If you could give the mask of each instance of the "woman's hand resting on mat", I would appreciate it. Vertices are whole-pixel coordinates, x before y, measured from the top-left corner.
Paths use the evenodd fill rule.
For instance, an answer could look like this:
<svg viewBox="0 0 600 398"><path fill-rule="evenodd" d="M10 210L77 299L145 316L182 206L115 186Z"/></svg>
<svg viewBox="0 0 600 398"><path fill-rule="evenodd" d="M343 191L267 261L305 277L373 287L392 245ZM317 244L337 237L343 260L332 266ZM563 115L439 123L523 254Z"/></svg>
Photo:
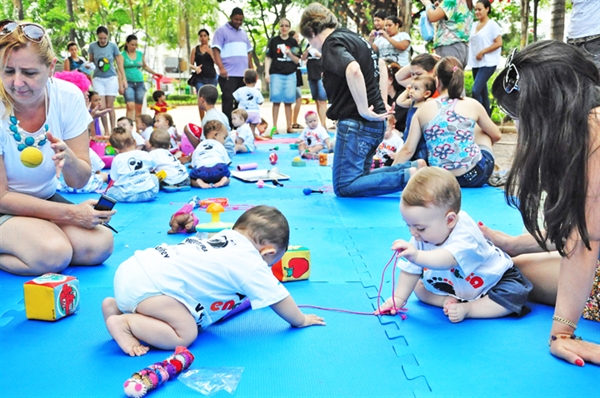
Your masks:
<svg viewBox="0 0 600 398"><path fill-rule="evenodd" d="M600 366L600 345L582 340L578 340L567 338L559 338L553 341L551 339L550 351L553 355L577 366L584 366L585 362L589 362Z"/></svg>

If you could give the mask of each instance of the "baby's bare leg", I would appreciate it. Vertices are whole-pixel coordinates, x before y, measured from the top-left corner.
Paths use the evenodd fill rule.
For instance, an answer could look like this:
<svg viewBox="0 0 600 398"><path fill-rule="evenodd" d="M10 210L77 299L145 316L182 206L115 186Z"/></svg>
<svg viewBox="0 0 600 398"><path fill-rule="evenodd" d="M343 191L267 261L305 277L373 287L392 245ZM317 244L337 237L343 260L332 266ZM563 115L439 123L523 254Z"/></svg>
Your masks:
<svg viewBox="0 0 600 398"><path fill-rule="evenodd" d="M123 313L118 309L115 298L111 297L107 297L109 298L104 299L102 303L102 311L105 323L108 318L113 315L120 315Z"/></svg>
<svg viewBox="0 0 600 398"><path fill-rule="evenodd" d="M435 294L426 289L423 284L421 280L419 280L414 290L415 295L422 301L430 305L439 307L443 307L446 300L448 296L443 296Z"/></svg>
<svg viewBox="0 0 600 398"><path fill-rule="evenodd" d="M206 183L202 180L198 178L199 179L191 179L191 186L205 189L212 188L212 186L211 185Z"/></svg>
<svg viewBox="0 0 600 398"><path fill-rule="evenodd" d="M230 181L231 180L227 177L222 177L217 183L213 184L213 187L217 188L229 185Z"/></svg>
<svg viewBox="0 0 600 398"><path fill-rule="evenodd" d="M508 315L513 312L490 299L488 295L481 298L470 302L452 304L448 305L448 312L447 314L450 321L456 323L461 321L466 318L499 318Z"/></svg>
<svg viewBox="0 0 600 398"><path fill-rule="evenodd" d="M137 313L133 314L112 315L107 318L106 323L110 333L125 353L131 356L142 356L148 351L148 347L141 345L140 340L161 349L170 350L178 346L188 346L197 338L198 329L194 318L183 304L171 297L160 295L143 300L137 307Z"/></svg>

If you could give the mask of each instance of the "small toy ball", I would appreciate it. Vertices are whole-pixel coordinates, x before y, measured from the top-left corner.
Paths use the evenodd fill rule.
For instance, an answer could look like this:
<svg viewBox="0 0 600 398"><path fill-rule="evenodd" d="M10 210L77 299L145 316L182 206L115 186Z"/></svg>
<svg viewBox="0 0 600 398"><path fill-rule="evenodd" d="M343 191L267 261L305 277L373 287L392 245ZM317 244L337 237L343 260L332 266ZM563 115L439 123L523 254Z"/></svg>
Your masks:
<svg viewBox="0 0 600 398"><path fill-rule="evenodd" d="M105 149L105 155L111 156L115 156L116 155L116 151L115 150L111 145L107 145Z"/></svg>
<svg viewBox="0 0 600 398"><path fill-rule="evenodd" d="M143 397L147 392L147 388L140 380L131 378L133 379L126 380L124 384L124 390L125 394L129 397L136 398Z"/></svg>
<svg viewBox="0 0 600 398"><path fill-rule="evenodd" d="M271 153L269 157L269 160L272 165L275 165L277 163L278 159L278 157L276 153Z"/></svg>
<svg viewBox="0 0 600 398"><path fill-rule="evenodd" d="M22 164L29 168L36 168L42 163L43 159L43 155L41 151L37 148L33 147L27 147L21 152L20 159Z"/></svg>
<svg viewBox="0 0 600 398"><path fill-rule="evenodd" d="M261 179L262 180L258 180L256 183L257 187L259 188L263 188L265 185L264 181Z"/></svg>
<svg viewBox="0 0 600 398"><path fill-rule="evenodd" d="M304 195L311 195L313 193L324 193L324 191L322 190L314 190L310 188L304 188L303 191Z"/></svg>

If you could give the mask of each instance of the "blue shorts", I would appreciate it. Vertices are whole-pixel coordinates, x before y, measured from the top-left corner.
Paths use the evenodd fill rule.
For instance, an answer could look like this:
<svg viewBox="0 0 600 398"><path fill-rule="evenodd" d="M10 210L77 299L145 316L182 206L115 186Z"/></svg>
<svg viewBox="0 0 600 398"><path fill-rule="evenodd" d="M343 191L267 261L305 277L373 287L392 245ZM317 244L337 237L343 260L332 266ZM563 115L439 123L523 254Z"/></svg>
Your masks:
<svg viewBox="0 0 600 398"><path fill-rule="evenodd" d="M125 102L128 103L134 102L139 105L143 104L145 94L146 90L144 82L128 82L128 86L124 93Z"/></svg>
<svg viewBox="0 0 600 398"><path fill-rule="evenodd" d="M204 182L209 184L218 182L224 177L230 177L230 172L227 164L223 163L220 163L210 167L204 167L204 166L192 169L190 172L190 179L200 179Z"/></svg>
<svg viewBox="0 0 600 398"><path fill-rule="evenodd" d="M197 78L195 86L197 92L202 86L207 85L212 85L216 87L218 86L218 77L216 76L213 78Z"/></svg>
<svg viewBox="0 0 600 398"><path fill-rule="evenodd" d="M293 73L289 75L274 74L270 75L270 88L271 92L270 95L270 99L272 103L280 103L291 104L295 103L296 99L296 75L297 74Z"/></svg>
<svg viewBox="0 0 600 398"><path fill-rule="evenodd" d="M308 81L311 93L313 100L318 101L327 101L327 95L325 90L321 79L315 80L310 80Z"/></svg>
<svg viewBox="0 0 600 398"><path fill-rule="evenodd" d="M506 271L498 283L490 289L487 293L490 299L503 307L508 309L518 317L525 315L531 311L526 305L528 296L532 289L533 285L517 268L513 266Z"/></svg>
<svg viewBox="0 0 600 398"><path fill-rule="evenodd" d="M489 178L493 172L494 168L494 158L491 152L482 147L481 152L482 157L475 167L461 176L457 177L456 178L462 188L480 187L487 183Z"/></svg>

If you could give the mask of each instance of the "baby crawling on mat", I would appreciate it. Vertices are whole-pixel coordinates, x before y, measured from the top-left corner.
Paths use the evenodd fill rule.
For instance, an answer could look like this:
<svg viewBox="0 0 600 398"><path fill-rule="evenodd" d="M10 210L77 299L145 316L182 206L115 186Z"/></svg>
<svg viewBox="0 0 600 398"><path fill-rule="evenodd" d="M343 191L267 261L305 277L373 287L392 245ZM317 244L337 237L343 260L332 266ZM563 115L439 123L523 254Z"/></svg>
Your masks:
<svg viewBox="0 0 600 398"><path fill-rule="evenodd" d="M451 322L460 322L466 318L493 318L502 317L513 313L521 317L530 311L525 305L532 285L513 264L510 257L485 239L474 220L465 212L461 210L461 189L456 179L449 171L436 167L428 167L419 170L412 176L402 193L400 205L400 212L412 235L410 242L396 239L391 248L408 261L400 263L401 272L393 297L389 298L376 313L396 313L397 309L403 306L413 291L420 300L431 305L441 307Z"/></svg>
<svg viewBox="0 0 600 398"><path fill-rule="evenodd" d="M160 349L171 350L178 346L189 346L197 337L200 331L221 319L248 297L254 310L269 306L282 318L295 327L326 325L323 318L302 313L287 290L273 275L270 266L280 260L287 249L289 241L289 225L284 215L274 207L258 206L247 211L237 220L232 230L225 230L207 240L191 237L176 245L163 245L139 251L120 265L115 274L114 283L115 298L106 298L102 304L103 316L109 332L124 352L132 356L142 356L150 349L140 341Z"/></svg>

